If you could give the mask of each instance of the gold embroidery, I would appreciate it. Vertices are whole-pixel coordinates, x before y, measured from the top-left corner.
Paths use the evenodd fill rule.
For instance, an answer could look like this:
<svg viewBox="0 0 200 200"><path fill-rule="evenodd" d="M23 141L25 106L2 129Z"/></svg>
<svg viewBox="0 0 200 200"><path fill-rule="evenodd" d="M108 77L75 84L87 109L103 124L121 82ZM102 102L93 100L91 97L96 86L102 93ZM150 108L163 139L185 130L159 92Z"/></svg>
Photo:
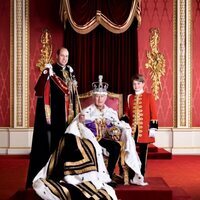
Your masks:
<svg viewBox="0 0 200 200"><path fill-rule="evenodd" d="M97 136L96 137L98 141L101 140L104 135L104 133L106 130L106 121L103 117L103 119L99 119L97 120L96 118L95 123L97 134Z"/></svg>
<svg viewBox="0 0 200 200"><path fill-rule="evenodd" d="M41 179L44 183L50 190L55 195L60 199L62 199L71 200L71 196L69 190L65 187L61 185L60 184L53 181L49 179L50 180Z"/></svg>
<svg viewBox="0 0 200 200"><path fill-rule="evenodd" d="M143 136L141 135L143 127L143 114L142 99L142 94L140 95L136 95L134 99L133 106L133 114L132 119L133 117L132 130L132 134L133 136L136 131L136 127L138 126L138 135L139 137Z"/></svg>
<svg viewBox="0 0 200 200"><path fill-rule="evenodd" d="M81 139L77 137L76 136L77 145L80 152L83 158L81 160L70 162L72 161L68 161L64 163L64 166L68 168L68 169L64 171L64 175L75 174L80 174L84 173L95 170L96 172L97 168L96 157L96 153L94 148L90 141L86 139ZM89 147L89 152L88 150Z"/></svg>
<svg viewBox="0 0 200 200"><path fill-rule="evenodd" d="M158 120L152 120L150 121L154 124L158 124Z"/></svg>
<svg viewBox="0 0 200 200"><path fill-rule="evenodd" d="M49 123L50 125L51 121L51 110L50 105L45 104L45 112L47 123Z"/></svg>
<svg viewBox="0 0 200 200"><path fill-rule="evenodd" d="M65 70L62 70L63 76L65 80L65 81L67 84L70 79L69 76L69 72Z"/></svg>

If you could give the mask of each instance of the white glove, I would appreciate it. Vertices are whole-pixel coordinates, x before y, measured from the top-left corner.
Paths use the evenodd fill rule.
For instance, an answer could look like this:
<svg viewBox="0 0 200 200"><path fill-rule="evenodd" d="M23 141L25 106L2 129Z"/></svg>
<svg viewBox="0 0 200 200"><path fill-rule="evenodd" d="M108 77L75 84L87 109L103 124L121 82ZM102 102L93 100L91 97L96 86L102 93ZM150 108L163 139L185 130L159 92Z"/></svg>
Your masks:
<svg viewBox="0 0 200 200"><path fill-rule="evenodd" d="M149 137L151 137L155 138L155 137L157 133L157 129L153 128L150 128L149 131Z"/></svg>
<svg viewBox="0 0 200 200"><path fill-rule="evenodd" d="M76 80L73 80L72 82L75 87L77 87L78 83Z"/></svg>
<svg viewBox="0 0 200 200"><path fill-rule="evenodd" d="M85 114L81 113L79 115L79 121L80 123L84 123L85 121Z"/></svg>
<svg viewBox="0 0 200 200"><path fill-rule="evenodd" d="M53 74L54 74L52 65L48 63L49 64L44 65L46 66L44 67L49 69L49 76L53 76Z"/></svg>

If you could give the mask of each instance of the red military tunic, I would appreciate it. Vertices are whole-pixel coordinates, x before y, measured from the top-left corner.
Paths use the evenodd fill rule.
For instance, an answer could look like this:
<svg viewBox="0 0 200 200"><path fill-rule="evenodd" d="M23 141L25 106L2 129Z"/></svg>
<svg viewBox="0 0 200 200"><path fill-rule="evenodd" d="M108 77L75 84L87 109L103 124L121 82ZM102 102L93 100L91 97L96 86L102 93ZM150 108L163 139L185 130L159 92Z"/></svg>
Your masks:
<svg viewBox="0 0 200 200"><path fill-rule="evenodd" d="M142 143L152 143L156 141L153 137L149 137L149 129L152 128L158 128L157 112L155 99L154 98L152 94L145 92L141 93L143 94L132 94L128 95L127 99L127 103L125 111L125 115L129 117L129 123L132 128L132 134L134 135L138 127L138 134L137 141L135 142Z"/></svg>

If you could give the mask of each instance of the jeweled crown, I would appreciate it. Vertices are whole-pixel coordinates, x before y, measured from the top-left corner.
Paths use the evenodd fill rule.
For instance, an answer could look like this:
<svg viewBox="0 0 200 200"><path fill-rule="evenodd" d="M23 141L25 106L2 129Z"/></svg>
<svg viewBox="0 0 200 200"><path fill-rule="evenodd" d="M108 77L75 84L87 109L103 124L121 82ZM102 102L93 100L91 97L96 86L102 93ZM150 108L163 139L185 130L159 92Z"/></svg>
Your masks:
<svg viewBox="0 0 200 200"><path fill-rule="evenodd" d="M103 80L103 76L101 75L98 76L99 81L98 82L94 82L92 83L93 93L96 94L107 94L107 90L109 85L108 84L108 83L101 81Z"/></svg>

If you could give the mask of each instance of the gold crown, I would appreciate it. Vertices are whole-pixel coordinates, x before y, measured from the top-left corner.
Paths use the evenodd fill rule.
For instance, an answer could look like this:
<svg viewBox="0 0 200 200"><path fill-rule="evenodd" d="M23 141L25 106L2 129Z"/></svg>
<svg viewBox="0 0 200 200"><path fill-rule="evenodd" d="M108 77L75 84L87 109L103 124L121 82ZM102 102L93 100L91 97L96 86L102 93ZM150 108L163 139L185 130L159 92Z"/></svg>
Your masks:
<svg viewBox="0 0 200 200"><path fill-rule="evenodd" d="M101 94L107 94L107 90L109 85L108 84L108 83L101 81L103 80L103 76L101 75L99 75L98 79L100 80L98 82L94 82L92 83L93 93L96 94L100 93Z"/></svg>

